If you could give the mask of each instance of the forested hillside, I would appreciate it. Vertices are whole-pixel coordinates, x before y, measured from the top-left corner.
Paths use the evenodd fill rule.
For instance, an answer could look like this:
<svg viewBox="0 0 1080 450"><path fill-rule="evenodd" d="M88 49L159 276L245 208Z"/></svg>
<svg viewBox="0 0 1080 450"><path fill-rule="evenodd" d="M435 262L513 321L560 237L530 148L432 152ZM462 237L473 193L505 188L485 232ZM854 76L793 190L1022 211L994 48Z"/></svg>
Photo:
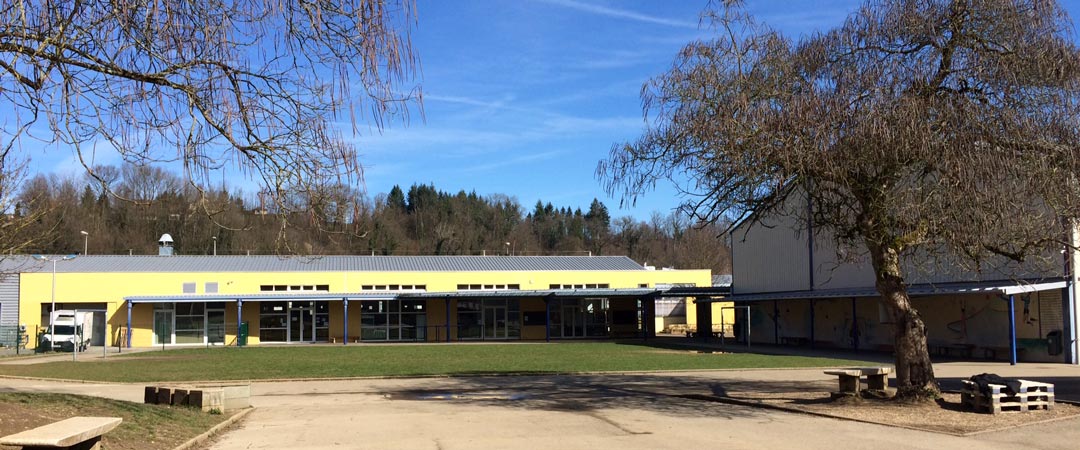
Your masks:
<svg viewBox="0 0 1080 450"><path fill-rule="evenodd" d="M719 226L694 227L679 215L654 213L649 221L637 221L630 217L611 218L608 208L596 199L588 207L554 205L539 200L528 210L515 198L500 194L480 195L474 192L445 193L432 185L413 185L406 190L396 187L373 198L342 185L323 189L317 197L295 200L286 214L279 214L281 206L261 201L261 195L226 189L203 193L186 184L176 175L155 167L98 167L95 172L106 174L102 182L40 175L29 180L20 191L15 215L37 217L22 233L34 243L25 248L27 253L82 253L85 233L88 254L157 254L157 238L167 232L174 238L176 254L212 254L216 249L217 255L263 254L492 255L625 255L648 265L682 268L710 268L716 273L730 273L730 255Z"/></svg>

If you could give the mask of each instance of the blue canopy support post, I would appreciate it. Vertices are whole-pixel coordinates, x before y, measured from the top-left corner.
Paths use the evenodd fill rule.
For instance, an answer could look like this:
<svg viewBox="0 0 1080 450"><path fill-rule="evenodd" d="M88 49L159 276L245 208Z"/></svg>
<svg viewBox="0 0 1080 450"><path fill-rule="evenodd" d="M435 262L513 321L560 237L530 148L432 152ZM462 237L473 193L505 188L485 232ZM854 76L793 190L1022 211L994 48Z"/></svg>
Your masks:
<svg viewBox="0 0 1080 450"><path fill-rule="evenodd" d="M779 326L780 315L777 300L773 300L773 310L774 332L774 344L780 345L779 329L780 325ZM747 343L749 343L749 330L746 331L747 337Z"/></svg>
<svg viewBox="0 0 1080 450"><path fill-rule="evenodd" d="M810 346L811 350L815 348L815 303L814 299L810 299L810 306L809 310L810 326L809 332Z"/></svg>
<svg viewBox="0 0 1080 450"><path fill-rule="evenodd" d="M643 336L643 340L647 342L650 335L650 329L656 328L653 326L655 322L655 297L652 295L642 297Z"/></svg>
<svg viewBox="0 0 1080 450"><path fill-rule="evenodd" d="M852 297L851 299L852 317L852 326L851 330L852 342L853 349L857 352L859 349L859 333L857 317L857 307L856 298Z"/></svg>
<svg viewBox="0 0 1080 450"><path fill-rule="evenodd" d="M240 342L240 337L242 333L242 311L243 299L237 299L237 332L236 343L239 348Z"/></svg>
<svg viewBox="0 0 1080 450"><path fill-rule="evenodd" d="M1012 365L1017 365L1016 323L1015 316L1015 295L1009 295L1008 299L1009 321L1009 332L1010 364Z"/></svg>
<svg viewBox="0 0 1080 450"><path fill-rule="evenodd" d="M553 299L553 295L549 295L544 298L545 310L545 341L550 343L551 337L551 330L550 326L551 318L551 302Z"/></svg>
<svg viewBox="0 0 1080 450"><path fill-rule="evenodd" d="M130 349L132 344L132 313L133 303L129 300L127 303L127 315L126 338L126 347Z"/></svg>
<svg viewBox="0 0 1080 450"><path fill-rule="evenodd" d="M347 345L348 341L348 314L349 302L348 298L343 298L343 306L344 310L343 317L343 345Z"/></svg>
<svg viewBox="0 0 1080 450"><path fill-rule="evenodd" d="M451 342L451 317L450 306L451 300L448 296L445 300L445 308L446 312L445 316L446 332L446 342Z"/></svg>

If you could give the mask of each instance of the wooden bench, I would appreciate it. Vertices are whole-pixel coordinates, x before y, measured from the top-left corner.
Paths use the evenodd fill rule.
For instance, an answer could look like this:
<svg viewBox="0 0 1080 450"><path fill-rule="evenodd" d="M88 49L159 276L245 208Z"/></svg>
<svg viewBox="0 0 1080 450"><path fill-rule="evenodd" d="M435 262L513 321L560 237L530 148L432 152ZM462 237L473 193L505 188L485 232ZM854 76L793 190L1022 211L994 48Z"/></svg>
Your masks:
<svg viewBox="0 0 1080 450"><path fill-rule="evenodd" d="M810 341L808 338L803 337L799 337L781 336L780 339L782 345L795 346L801 347L809 345Z"/></svg>
<svg viewBox="0 0 1080 450"><path fill-rule="evenodd" d="M1006 360L1010 359L1011 353L1011 347L981 347L984 359L998 360L998 354L1002 355L1002 360ZM1017 347L1017 358L1020 359L1025 353L1026 349L1022 347Z"/></svg>
<svg viewBox="0 0 1080 450"><path fill-rule="evenodd" d="M88 450L97 450L101 448L100 440L103 434L113 429L121 423L122 419L113 417L74 417L1 438L0 445L20 446L25 450L52 449Z"/></svg>
<svg viewBox="0 0 1080 450"><path fill-rule="evenodd" d="M871 368L860 368L829 370L825 371L825 374L839 377L839 394L857 395L860 391L860 380L865 377L867 381L867 389L871 390L882 391L886 390L888 377L892 369L888 367L875 367Z"/></svg>
<svg viewBox="0 0 1080 450"><path fill-rule="evenodd" d="M928 345L930 353L945 357L958 356L964 358L971 358L974 352L975 346L970 344L941 343L937 344L932 343Z"/></svg>

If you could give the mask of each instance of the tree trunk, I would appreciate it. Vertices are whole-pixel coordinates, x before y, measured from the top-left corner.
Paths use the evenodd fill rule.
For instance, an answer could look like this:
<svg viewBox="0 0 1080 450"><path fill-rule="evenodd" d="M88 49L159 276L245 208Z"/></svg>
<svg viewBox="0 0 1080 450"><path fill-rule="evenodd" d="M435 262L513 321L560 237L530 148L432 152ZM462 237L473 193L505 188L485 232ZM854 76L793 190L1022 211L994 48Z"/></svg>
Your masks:
<svg viewBox="0 0 1080 450"><path fill-rule="evenodd" d="M925 400L937 397L940 393L928 352L926 327L918 312L913 306L908 295L899 260L899 250L886 245L875 245L868 240L868 247L872 260L876 281L876 287L894 322L894 343L897 389L897 397L903 399Z"/></svg>

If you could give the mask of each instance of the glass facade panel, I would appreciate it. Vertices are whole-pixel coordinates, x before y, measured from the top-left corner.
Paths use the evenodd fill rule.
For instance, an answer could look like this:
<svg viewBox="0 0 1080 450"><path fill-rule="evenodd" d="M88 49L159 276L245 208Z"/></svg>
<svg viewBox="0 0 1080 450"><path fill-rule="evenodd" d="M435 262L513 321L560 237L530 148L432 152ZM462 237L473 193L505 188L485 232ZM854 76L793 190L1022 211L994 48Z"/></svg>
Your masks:
<svg viewBox="0 0 1080 450"><path fill-rule="evenodd" d="M361 302L361 340L370 341L404 341L425 340L427 335L426 324L426 305L424 300L366 300Z"/></svg>
<svg viewBox="0 0 1080 450"><path fill-rule="evenodd" d="M259 337L261 342L283 342L287 341L288 311L288 302L260 302Z"/></svg>
<svg viewBox="0 0 1080 450"><path fill-rule="evenodd" d="M587 298L585 299L565 299L553 300L551 306L551 328L555 336L566 338L601 337L606 337L610 336L611 317L608 298Z"/></svg>
<svg viewBox="0 0 1080 450"><path fill-rule="evenodd" d="M485 299L458 300L458 339L490 339L494 340L519 339L521 335L521 315L519 299L489 298Z"/></svg>
<svg viewBox="0 0 1080 450"><path fill-rule="evenodd" d="M458 317L458 339L480 339L482 336L483 324L482 313L478 311L463 311L459 310Z"/></svg>

